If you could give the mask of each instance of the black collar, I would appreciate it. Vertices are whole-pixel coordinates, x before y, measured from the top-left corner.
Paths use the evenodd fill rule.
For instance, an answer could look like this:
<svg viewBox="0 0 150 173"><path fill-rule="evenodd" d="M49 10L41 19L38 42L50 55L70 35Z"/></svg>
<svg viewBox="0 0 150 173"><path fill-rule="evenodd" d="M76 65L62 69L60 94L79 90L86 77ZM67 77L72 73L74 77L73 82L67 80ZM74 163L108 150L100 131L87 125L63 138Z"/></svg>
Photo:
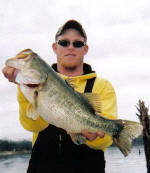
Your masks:
<svg viewBox="0 0 150 173"><path fill-rule="evenodd" d="M83 65L83 70L84 74L87 74L95 72L96 71L92 71L92 69L90 65L85 63ZM57 72L58 72L57 69L57 64L52 64L52 68Z"/></svg>

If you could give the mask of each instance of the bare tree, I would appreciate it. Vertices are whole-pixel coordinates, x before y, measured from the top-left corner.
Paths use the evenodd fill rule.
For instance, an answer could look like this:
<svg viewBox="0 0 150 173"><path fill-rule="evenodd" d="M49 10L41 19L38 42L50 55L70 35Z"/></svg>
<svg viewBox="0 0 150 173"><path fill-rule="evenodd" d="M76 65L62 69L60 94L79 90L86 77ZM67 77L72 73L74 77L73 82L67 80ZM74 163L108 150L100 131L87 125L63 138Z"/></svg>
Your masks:
<svg viewBox="0 0 150 173"><path fill-rule="evenodd" d="M144 146L145 154L147 165L147 173L150 173L150 115L148 115L148 110L149 110L147 106L146 108L144 101L139 100L139 103L137 105L137 107L136 107L139 113L135 115L137 115L138 116L141 123L143 127L143 136Z"/></svg>

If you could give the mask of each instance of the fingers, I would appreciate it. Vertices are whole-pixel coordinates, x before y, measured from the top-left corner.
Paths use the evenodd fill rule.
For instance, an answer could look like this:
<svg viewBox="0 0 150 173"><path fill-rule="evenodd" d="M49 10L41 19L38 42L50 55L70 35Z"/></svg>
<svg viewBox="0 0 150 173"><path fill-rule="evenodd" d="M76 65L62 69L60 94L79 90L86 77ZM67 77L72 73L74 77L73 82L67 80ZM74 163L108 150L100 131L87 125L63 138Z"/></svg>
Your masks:
<svg viewBox="0 0 150 173"><path fill-rule="evenodd" d="M86 137L87 139L91 141L95 139L97 137L96 133L92 133L87 131L82 131L82 135Z"/></svg>
<svg viewBox="0 0 150 173"><path fill-rule="evenodd" d="M105 134L104 132L100 131L96 133L98 137L99 136L100 138L104 138Z"/></svg>
<svg viewBox="0 0 150 173"><path fill-rule="evenodd" d="M94 133L89 132L85 130L86 131L83 131L81 132L83 136L87 138L87 139L91 141L95 139L96 139L97 135L98 136L101 138L103 138L105 135L105 133L101 131Z"/></svg>
<svg viewBox="0 0 150 173"><path fill-rule="evenodd" d="M17 69L10 67L7 66L3 68L2 71L4 75L8 80L10 82L14 82L15 84L15 80L17 73Z"/></svg>

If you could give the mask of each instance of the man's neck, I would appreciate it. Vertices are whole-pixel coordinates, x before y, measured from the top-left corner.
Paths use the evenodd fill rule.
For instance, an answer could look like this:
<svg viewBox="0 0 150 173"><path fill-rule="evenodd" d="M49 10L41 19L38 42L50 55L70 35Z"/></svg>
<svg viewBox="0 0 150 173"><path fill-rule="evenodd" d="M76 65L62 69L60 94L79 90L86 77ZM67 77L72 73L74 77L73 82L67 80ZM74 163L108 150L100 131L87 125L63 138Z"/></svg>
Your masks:
<svg viewBox="0 0 150 173"><path fill-rule="evenodd" d="M83 73L83 64L74 68L67 68L62 66L58 64L57 65L57 71L62 74L69 77L81 76Z"/></svg>

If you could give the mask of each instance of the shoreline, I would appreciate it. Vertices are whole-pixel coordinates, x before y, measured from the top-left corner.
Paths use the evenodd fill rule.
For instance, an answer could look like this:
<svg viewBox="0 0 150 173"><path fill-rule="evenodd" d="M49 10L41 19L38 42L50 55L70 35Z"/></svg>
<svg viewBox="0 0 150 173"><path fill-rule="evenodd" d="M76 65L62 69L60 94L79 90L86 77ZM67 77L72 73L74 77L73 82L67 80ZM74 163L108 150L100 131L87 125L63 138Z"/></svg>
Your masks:
<svg viewBox="0 0 150 173"><path fill-rule="evenodd" d="M31 151L0 151L0 159L4 157L14 156L27 154L31 154Z"/></svg>
<svg viewBox="0 0 150 173"><path fill-rule="evenodd" d="M32 148L32 142L27 140L18 141L6 140L0 140L0 158L3 157L11 156L20 155L27 154L31 154ZM132 142L132 146L139 146L143 145L143 140L141 135L140 137L136 139ZM117 146L114 143L108 148L115 147Z"/></svg>

